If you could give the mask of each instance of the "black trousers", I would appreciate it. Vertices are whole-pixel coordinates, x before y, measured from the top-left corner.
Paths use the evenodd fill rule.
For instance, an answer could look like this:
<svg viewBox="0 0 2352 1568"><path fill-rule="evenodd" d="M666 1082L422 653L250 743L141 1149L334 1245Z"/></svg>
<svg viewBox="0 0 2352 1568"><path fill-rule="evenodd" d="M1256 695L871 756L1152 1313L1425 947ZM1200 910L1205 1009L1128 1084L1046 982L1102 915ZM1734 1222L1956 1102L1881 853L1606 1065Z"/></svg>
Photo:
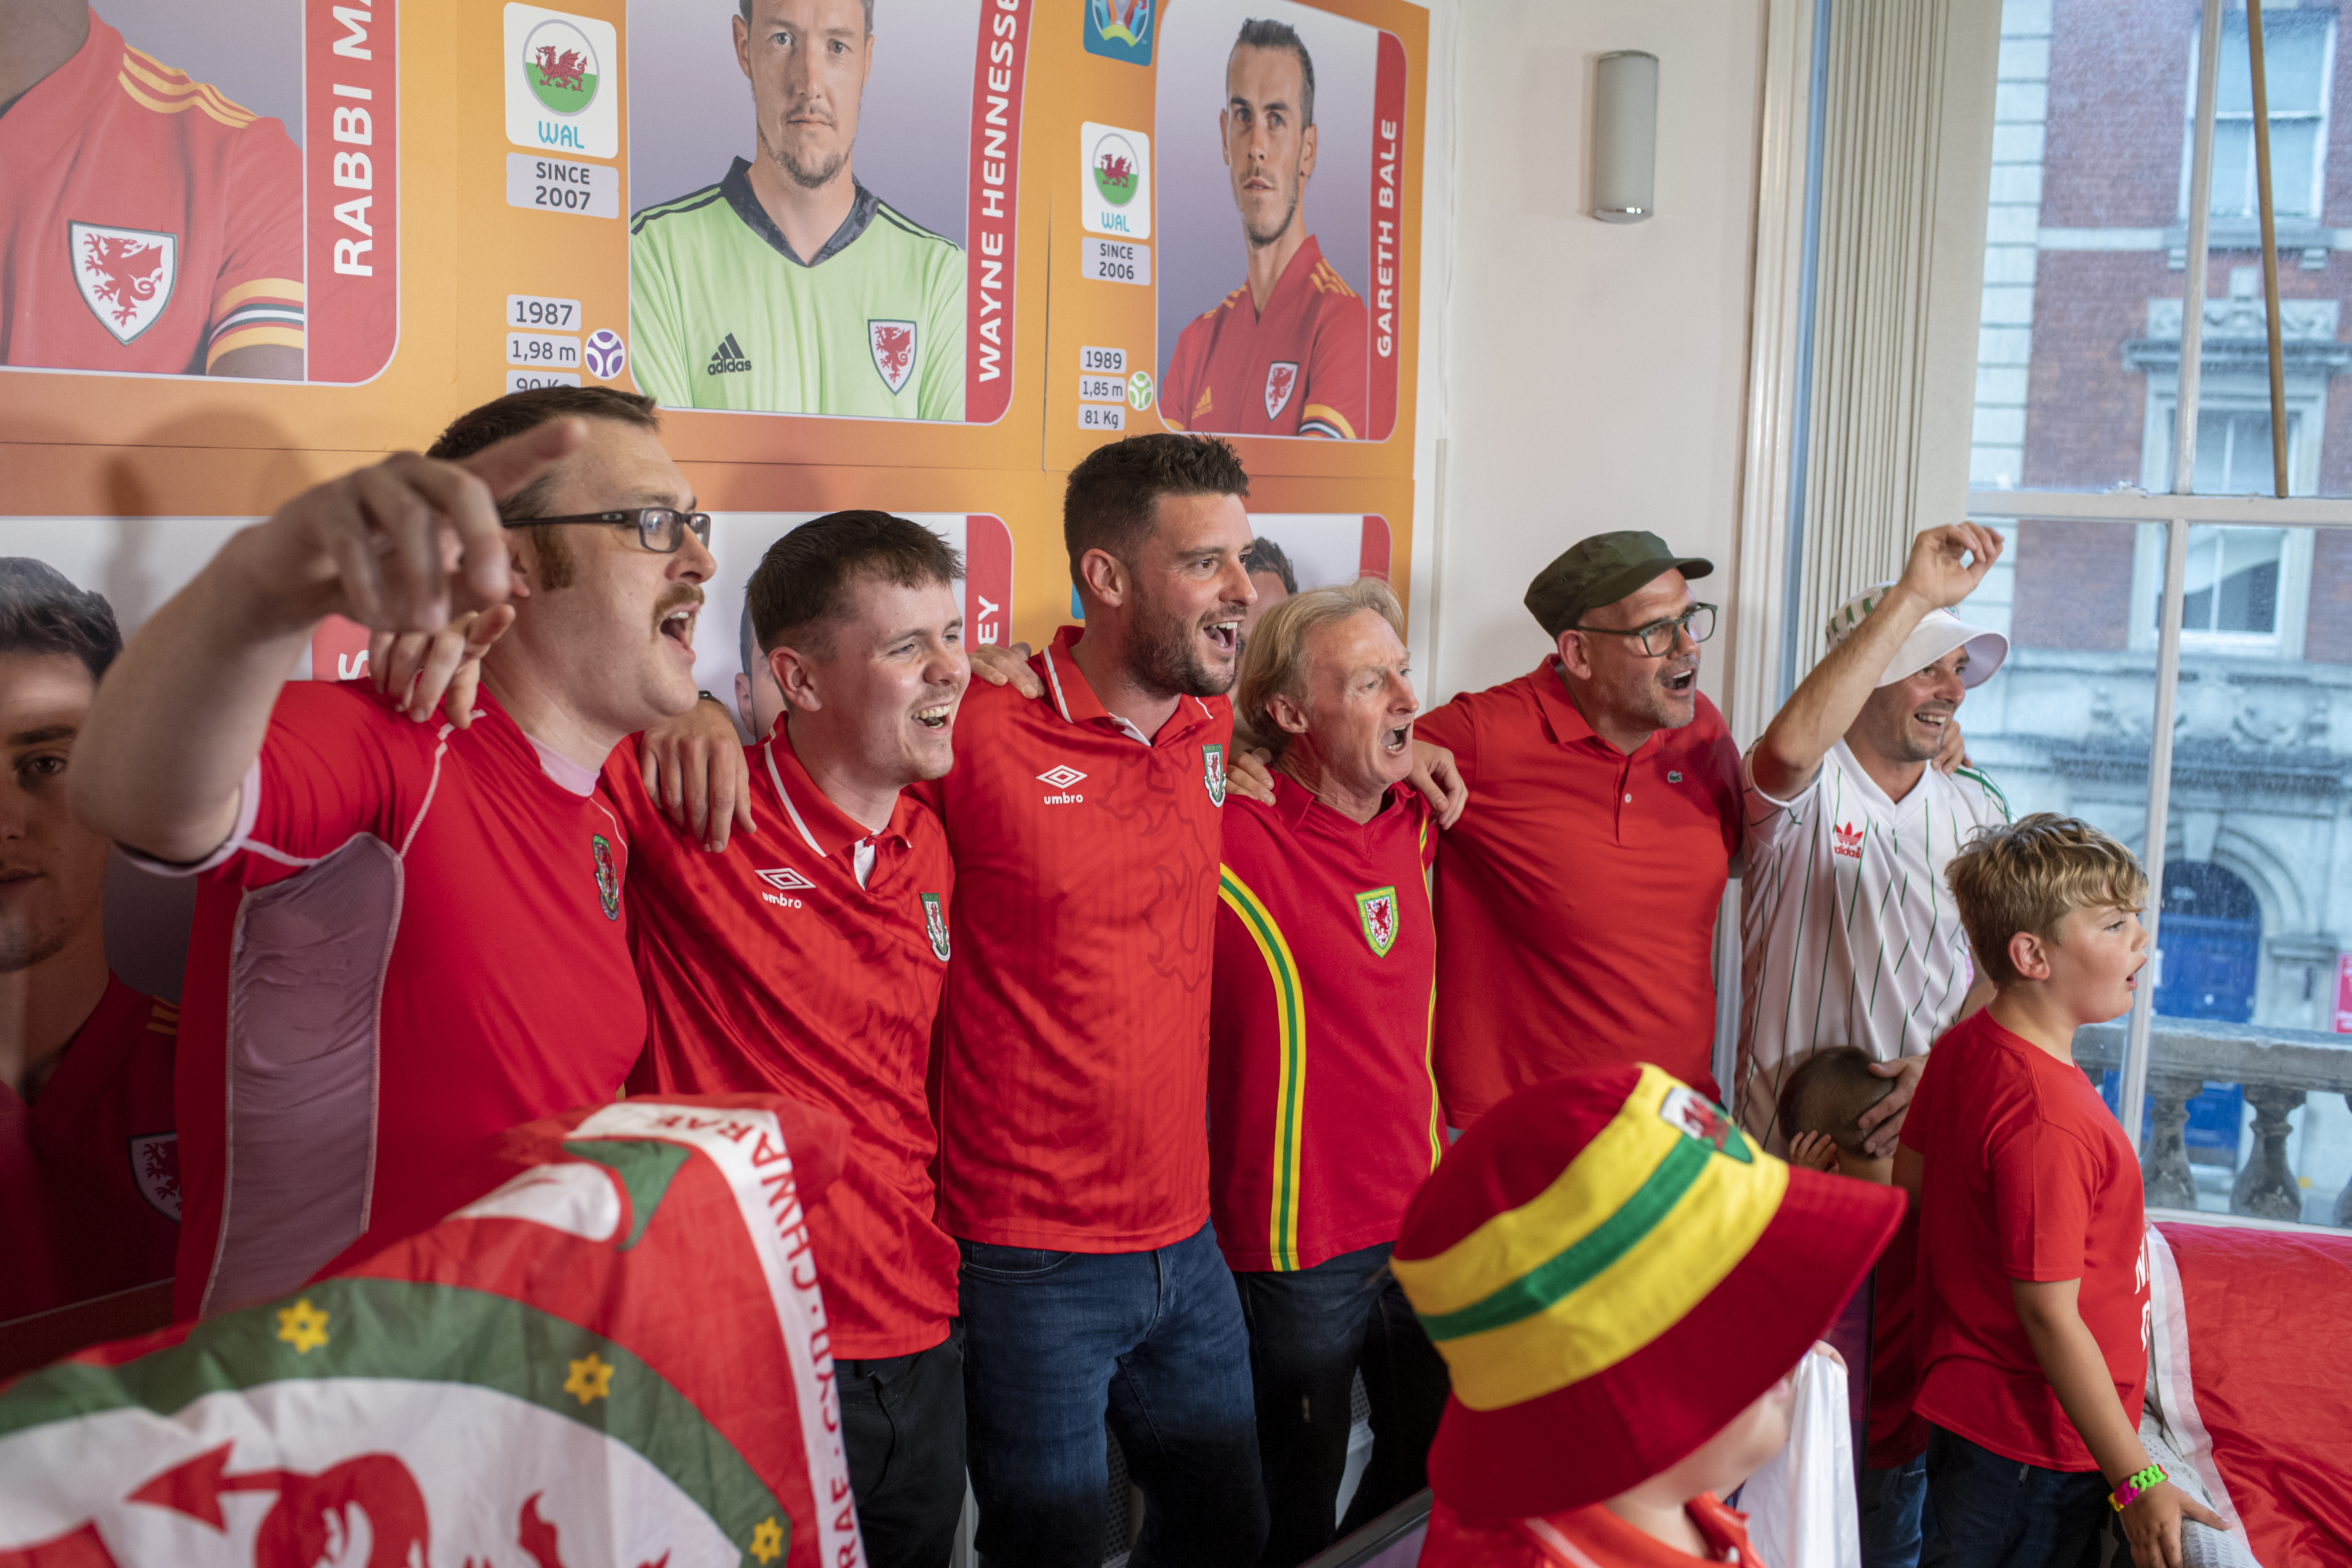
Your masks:
<svg viewBox="0 0 2352 1568"><path fill-rule="evenodd" d="M1249 1332L1261 1461L1272 1525L1261 1568L1291 1568L1426 1486L1426 1457L1450 1390L1448 1373L1387 1267L1390 1247L1384 1244L1332 1258L1311 1268L1286 1272L1237 1272L1234 1276ZM1335 1527L1334 1516L1347 1458L1353 1378L1360 1368L1369 1401L1374 1448L1344 1521Z"/></svg>
<svg viewBox="0 0 2352 1568"><path fill-rule="evenodd" d="M868 1563L874 1568L947 1568L965 1493L965 1417L961 1324L957 1322L944 1342L921 1352L892 1358L837 1361L835 1364L851 1481Z"/></svg>

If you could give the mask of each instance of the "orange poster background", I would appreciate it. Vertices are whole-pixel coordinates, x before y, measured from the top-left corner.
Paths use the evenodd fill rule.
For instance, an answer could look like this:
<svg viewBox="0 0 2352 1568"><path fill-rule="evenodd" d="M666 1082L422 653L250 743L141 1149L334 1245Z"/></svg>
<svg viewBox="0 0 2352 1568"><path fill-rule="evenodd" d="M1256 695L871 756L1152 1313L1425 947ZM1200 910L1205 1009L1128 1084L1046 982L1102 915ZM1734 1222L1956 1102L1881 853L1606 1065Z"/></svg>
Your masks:
<svg viewBox="0 0 2352 1568"><path fill-rule="evenodd" d="M425 445L452 415L504 391L507 296L524 293L580 300L582 331L627 329L627 220L522 209L507 204L506 79L500 4L410 0L399 5L399 341L390 366L367 384L348 387L0 368L0 514L74 520L263 515L302 489L397 449ZM1016 0L1028 34L1020 153L1011 408L992 426L684 412L665 414L665 438L711 510L802 510L866 505L909 511L991 512L1005 520L1014 542L1013 634L1036 642L1068 616L1070 595L1058 522L1063 474L1105 437L1076 428L1077 346L1082 342L1153 343L1155 290L1079 280L1078 128L1087 119L1152 125L1155 72L1084 48L1086 0ZM1397 330L1398 416L1388 440L1360 443L1235 438L1253 478L1253 511L1380 514L1390 521L1399 592L1412 548L1412 461L1418 331L1408 310ZM1427 13L1403 0L1319 0L1316 6L1394 33L1407 66L1397 298L1417 302ZM625 0L573 0L556 7L618 28L622 60L613 72L628 149ZM628 188L626 158L598 160L619 168L624 216L644 199ZM1160 428L1153 413L1132 416L1129 430Z"/></svg>

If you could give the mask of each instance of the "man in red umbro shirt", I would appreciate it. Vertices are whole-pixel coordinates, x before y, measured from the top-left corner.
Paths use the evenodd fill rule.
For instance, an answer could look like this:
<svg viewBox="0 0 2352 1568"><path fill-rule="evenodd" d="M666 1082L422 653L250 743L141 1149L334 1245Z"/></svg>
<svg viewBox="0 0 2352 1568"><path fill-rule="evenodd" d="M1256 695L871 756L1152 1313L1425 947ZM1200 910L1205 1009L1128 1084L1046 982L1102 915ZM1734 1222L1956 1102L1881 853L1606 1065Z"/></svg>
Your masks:
<svg viewBox="0 0 2352 1568"><path fill-rule="evenodd" d="M1418 719L1419 737L1451 750L1475 805L1446 835L1438 860L1436 906L1440 931L1435 1058L1438 1081L1453 1127L1465 1128L1516 1089L1582 1067L1645 1060L1720 1099L1709 1068L1716 1019L1711 943L1718 905L1743 829L1738 751L1716 707L1696 689L1701 643L1713 632L1715 608L1696 602L1687 583L1712 571L1708 561L1676 556L1654 533L1625 531L1594 535L1571 547L1534 579L1525 601L1554 646L1531 673L1485 691L1462 695Z"/></svg>
<svg viewBox="0 0 2352 1568"><path fill-rule="evenodd" d="M646 1017L620 921L629 840L594 784L619 740L694 704L691 628L712 563L689 487L661 447L648 400L593 387L513 394L458 418L425 457L404 453L307 492L236 537L127 647L93 704L68 785L82 819L151 861L202 876L184 1002L177 1099L186 1196L177 1304L183 1315L240 1306L289 1289L347 1250L366 1251L441 1218L469 1151L512 1125L614 1096L644 1045ZM287 682L321 617L336 613L391 633L442 629L457 592L480 605L465 652L482 656L478 702L443 722L424 701L361 683Z"/></svg>
<svg viewBox="0 0 2352 1568"><path fill-rule="evenodd" d="M79 0L0 0L0 364L300 380L304 374L305 318L300 156L284 127L133 47Z"/></svg>
<svg viewBox="0 0 2352 1568"><path fill-rule="evenodd" d="M1316 165L1312 58L1295 29L1277 20L1254 19L1244 23L1228 59L1226 103L1219 117L1221 139L1248 251L1246 282L1182 329L1164 374L1160 405L1163 422L1177 430L1358 439L1368 426L1368 314L1363 302L1323 257L1302 212L1303 193Z"/></svg>
<svg viewBox="0 0 2352 1568"><path fill-rule="evenodd" d="M0 559L0 751L7 768L0 785L0 1322L170 1279L177 1243L180 1194L173 1102L174 1005L137 993L108 971L101 904L108 842L74 821L66 809L64 775L99 678L121 648L111 607L38 561Z"/></svg>
<svg viewBox="0 0 2352 1568"><path fill-rule="evenodd" d="M628 747L607 763L604 787L627 827L636 864L628 887L630 941L647 1000L649 1046L630 1083L645 1092L776 1092L840 1114L851 1128L844 1175L808 1215L824 1287L849 1467L867 1560L876 1568L945 1568L964 1499L965 1410L961 1348L949 1331L957 1312L958 1246L938 1222L930 1167L938 1144L926 1092L933 1027L950 953L948 910L954 869L939 820L902 787L949 772L955 712L970 676L953 584L962 571L957 553L921 524L881 512L849 510L806 522L769 547L746 590L761 660L746 671L757 745L748 749L752 827L738 828L715 856L666 820Z"/></svg>
<svg viewBox="0 0 2352 1568"><path fill-rule="evenodd" d="M1097 447L1068 476L1064 528L1086 626L1066 627L1032 662L1048 692L1034 701L1010 686L975 685L960 711L955 770L918 790L940 810L958 870L940 1103L940 1220L961 1241L969 1448L983 1560L1029 1568L1097 1568L1103 1557L1106 1415L1148 1500L1135 1563L1202 1568L1255 1563L1265 1531L1245 1332L1230 1273L1209 1225L1206 1088L1211 968L1237 623L1248 604L1246 478L1229 446L1187 436L1150 435Z"/></svg>
<svg viewBox="0 0 2352 1568"><path fill-rule="evenodd" d="M1249 1329L1260 1447L1273 1528L1262 1563L1277 1568L1301 1563L1426 1486L1425 1458L1449 1393L1446 1369L1386 1267L1407 1205L1445 1147L1428 1054L1436 952L1425 873L1438 837L1428 802L1408 783L1415 709L1400 605L1383 583L1369 578L1291 597L1259 621L1236 686L1236 705L1256 733L1276 742L1275 800L1229 802L1223 837L1211 1030L1212 1209L1219 1238L1236 1279ZM1351 1384L1360 1369L1370 1401L1374 1450L1342 1524L1333 1525L1349 1447Z"/></svg>

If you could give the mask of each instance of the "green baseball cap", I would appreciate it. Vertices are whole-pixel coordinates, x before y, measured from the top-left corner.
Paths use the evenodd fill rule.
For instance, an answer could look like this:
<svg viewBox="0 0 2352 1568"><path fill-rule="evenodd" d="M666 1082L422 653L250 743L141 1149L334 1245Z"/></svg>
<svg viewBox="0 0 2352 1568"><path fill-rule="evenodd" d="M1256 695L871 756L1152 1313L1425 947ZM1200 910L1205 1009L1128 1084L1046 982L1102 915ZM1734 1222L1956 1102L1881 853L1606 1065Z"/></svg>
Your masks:
<svg viewBox="0 0 2352 1568"><path fill-rule="evenodd" d="M1706 559L1676 556L1657 534L1642 531L1621 531L1589 536L1562 553L1533 579L1523 602L1552 638L1580 622L1589 611L1618 601L1668 571L1678 570L1687 578L1701 578L1713 573L1713 563Z"/></svg>

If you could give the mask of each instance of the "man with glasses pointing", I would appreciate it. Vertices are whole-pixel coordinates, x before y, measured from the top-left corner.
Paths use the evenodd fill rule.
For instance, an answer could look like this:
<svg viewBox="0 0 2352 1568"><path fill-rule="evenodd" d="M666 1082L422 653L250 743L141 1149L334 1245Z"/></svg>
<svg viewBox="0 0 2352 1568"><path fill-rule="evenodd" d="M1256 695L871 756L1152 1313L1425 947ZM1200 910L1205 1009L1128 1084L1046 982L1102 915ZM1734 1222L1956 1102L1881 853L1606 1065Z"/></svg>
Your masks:
<svg viewBox="0 0 2352 1568"><path fill-rule="evenodd" d="M1524 600L1555 646L1532 672L1485 691L1462 695L1416 721L1418 737L1453 751L1472 805L1444 839L1436 868L1438 957L1434 1066L1450 1125L1461 1130L1517 1089L1575 1068L1623 1061L1652 1061L1684 1081L1707 1087L1715 1024L1712 942L1717 910L1741 835L1739 756L1719 711L1696 689L1700 644L1714 633L1716 607L1696 602L1688 582L1712 573L1711 562L1675 555L1654 533L1625 531L1597 535L1575 544L1536 577Z"/></svg>
<svg viewBox="0 0 2352 1568"><path fill-rule="evenodd" d="M436 1222L466 1194L447 1190L481 1141L519 1122L613 1098L646 1042L646 1012L621 921L629 839L594 790L600 769L621 739L693 707L692 627L714 564L690 487L660 445L649 400L599 388L551 388L509 395L458 417L427 455L404 453L305 492L237 536L132 639L100 685L68 781L76 813L152 867L201 877L183 1005L177 1081L184 1197L176 1316L230 1310L289 1290L358 1243L369 1250ZM338 613L385 634L439 634L420 681L289 681L316 626Z"/></svg>

